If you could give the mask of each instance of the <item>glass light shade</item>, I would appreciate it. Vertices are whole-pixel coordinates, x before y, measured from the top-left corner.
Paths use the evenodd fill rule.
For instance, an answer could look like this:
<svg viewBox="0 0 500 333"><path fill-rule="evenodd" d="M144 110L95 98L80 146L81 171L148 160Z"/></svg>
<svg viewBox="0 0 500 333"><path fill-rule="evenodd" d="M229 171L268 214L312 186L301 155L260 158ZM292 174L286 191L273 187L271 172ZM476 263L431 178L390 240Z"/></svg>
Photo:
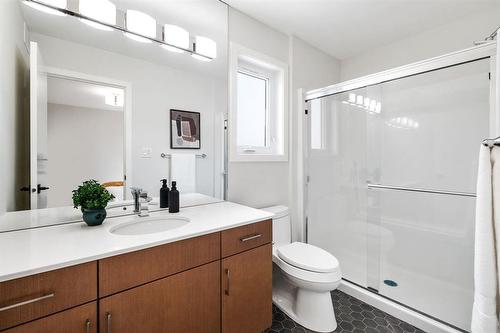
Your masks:
<svg viewBox="0 0 500 333"><path fill-rule="evenodd" d="M156 38L156 20L150 16L146 14L139 11L133 10L127 10L126 15L126 28L131 32L136 33L140 35L152 38ZM143 42L152 42L149 40L129 33L125 33L126 36L136 41Z"/></svg>
<svg viewBox="0 0 500 333"><path fill-rule="evenodd" d="M107 0L79 0L79 10L81 14L90 18L94 19L98 21L112 25L116 25L116 7L111 1ZM101 30L105 30L110 31L114 29L106 26L89 20L81 19L81 21L90 26Z"/></svg>
<svg viewBox="0 0 500 333"><path fill-rule="evenodd" d="M67 15L63 13L54 9L46 7L41 4L36 3L29 1L24 1L25 4L33 8L43 12L46 13L59 16L64 16ZM38 0L39 2L55 7L63 9L67 9L67 0Z"/></svg>
<svg viewBox="0 0 500 333"><path fill-rule="evenodd" d="M200 55L208 57L213 59L216 58L217 54L216 43L212 40L206 37L198 36L197 35L195 41L196 49L196 53L200 54ZM202 57L196 57L196 54L192 56L198 59ZM208 60L210 59L205 59Z"/></svg>
<svg viewBox="0 0 500 333"><path fill-rule="evenodd" d="M180 27L173 25L166 24L164 27L164 42L184 49L189 49L189 33L184 29ZM185 52L177 48L166 45L162 45L163 48L169 51L180 53Z"/></svg>

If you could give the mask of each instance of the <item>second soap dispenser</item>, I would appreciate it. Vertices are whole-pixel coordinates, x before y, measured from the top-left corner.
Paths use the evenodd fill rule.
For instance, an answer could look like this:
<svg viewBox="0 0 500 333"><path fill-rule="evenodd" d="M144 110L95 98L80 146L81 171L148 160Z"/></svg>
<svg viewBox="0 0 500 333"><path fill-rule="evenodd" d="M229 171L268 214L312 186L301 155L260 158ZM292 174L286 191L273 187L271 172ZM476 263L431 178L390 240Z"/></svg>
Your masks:
<svg viewBox="0 0 500 333"><path fill-rule="evenodd" d="M176 181L172 181L172 185L171 189L169 193L169 201L168 199L169 205L169 212L172 213L178 213L179 211L179 192L177 189L176 185Z"/></svg>
<svg viewBox="0 0 500 333"><path fill-rule="evenodd" d="M167 208L168 206L169 198L169 194L170 190L168 187L167 183L167 179L163 179L161 180L163 184L160 190L160 208Z"/></svg>

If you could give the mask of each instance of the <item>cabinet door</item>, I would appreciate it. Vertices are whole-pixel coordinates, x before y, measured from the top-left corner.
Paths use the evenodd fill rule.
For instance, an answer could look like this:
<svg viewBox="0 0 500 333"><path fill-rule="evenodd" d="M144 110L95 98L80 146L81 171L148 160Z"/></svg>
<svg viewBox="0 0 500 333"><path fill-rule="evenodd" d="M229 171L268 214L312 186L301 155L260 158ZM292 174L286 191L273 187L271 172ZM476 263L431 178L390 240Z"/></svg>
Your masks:
<svg viewBox="0 0 500 333"><path fill-rule="evenodd" d="M87 304L68 310L40 319L6 330L4 333L87 333L97 333L97 302L92 302Z"/></svg>
<svg viewBox="0 0 500 333"><path fill-rule="evenodd" d="M188 332L207 333L220 332L220 260L211 263L116 294L99 300L100 326L100 333L118 333L122 332L133 333L159 332L164 333L184 333Z"/></svg>
<svg viewBox="0 0 500 333"><path fill-rule="evenodd" d="M222 313L222 325L224 333L253 333L262 332L272 325L272 245L268 244L224 259L221 267L222 273L222 288L223 292Z"/></svg>

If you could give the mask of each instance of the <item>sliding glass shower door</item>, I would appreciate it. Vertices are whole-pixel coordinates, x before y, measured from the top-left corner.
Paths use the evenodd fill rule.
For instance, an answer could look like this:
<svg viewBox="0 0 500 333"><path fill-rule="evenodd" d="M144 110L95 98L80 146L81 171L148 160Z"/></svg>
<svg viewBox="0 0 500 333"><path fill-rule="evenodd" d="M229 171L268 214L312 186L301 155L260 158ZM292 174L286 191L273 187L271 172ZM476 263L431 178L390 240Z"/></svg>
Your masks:
<svg viewBox="0 0 500 333"><path fill-rule="evenodd" d="M414 309L465 330L469 329L473 287L473 259L475 188L479 143L489 135L490 106L489 101L489 78L490 60L487 58L399 79L310 101L308 166L308 242L326 249L339 259L344 278Z"/></svg>

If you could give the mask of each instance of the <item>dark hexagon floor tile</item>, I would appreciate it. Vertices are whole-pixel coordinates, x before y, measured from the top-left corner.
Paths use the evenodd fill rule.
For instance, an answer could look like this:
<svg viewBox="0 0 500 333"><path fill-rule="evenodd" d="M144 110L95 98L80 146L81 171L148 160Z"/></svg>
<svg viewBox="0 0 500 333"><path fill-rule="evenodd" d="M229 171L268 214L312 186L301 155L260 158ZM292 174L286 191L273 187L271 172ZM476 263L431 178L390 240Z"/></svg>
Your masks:
<svg viewBox="0 0 500 333"><path fill-rule="evenodd" d="M332 295L338 327L334 333L426 333L416 328L411 325L396 318L359 300L337 290L335 290ZM302 327L290 319L280 310L273 305L273 324L271 328L264 333L313 333L315 332Z"/></svg>

